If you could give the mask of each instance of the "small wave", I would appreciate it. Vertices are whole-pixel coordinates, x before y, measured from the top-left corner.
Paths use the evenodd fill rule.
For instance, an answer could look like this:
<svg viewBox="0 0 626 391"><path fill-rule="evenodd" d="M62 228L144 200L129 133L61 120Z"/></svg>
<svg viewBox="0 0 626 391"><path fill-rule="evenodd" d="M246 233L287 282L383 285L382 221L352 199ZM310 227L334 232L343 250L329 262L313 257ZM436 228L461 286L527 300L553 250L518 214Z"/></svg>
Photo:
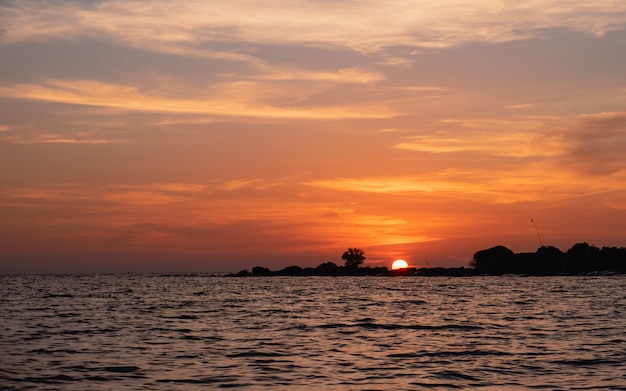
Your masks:
<svg viewBox="0 0 626 391"><path fill-rule="evenodd" d="M39 348L41 349L37 349L29 351L26 353L35 354L75 354L79 353L78 351L71 349L51 349Z"/></svg>
<svg viewBox="0 0 626 391"><path fill-rule="evenodd" d="M87 330L64 330L60 332L60 334L65 335L70 335L89 334L93 334L99 332L99 330L93 329L89 329Z"/></svg>
<svg viewBox="0 0 626 391"><path fill-rule="evenodd" d="M428 358L448 358L452 357L475 356L508 356L512 354L510 353L492 350L463 350L459 351L437 351L433 352L419 351L413 352L391 353L387 355L388 358L397 359L415 359L427 357Z"/></svg>
<svg viewBox="0 0 626 391"><path fill-rule="evenodd" d="M480 330L483 328L479 326L463 325L453 324L436 326L430 325L411 325L389 324L380 324L368 322L365 322L354 325L356 326L368 329L398 330L408 329L411 330Z"/></svg>
<svg viewBox="0 0 626 391"><path fill-rule="evenodd" d="M85 377L85 380L89 381L93 381L100 382L110 381L114 380L114 379L101 376L97 375L93 375L95 376L89 376Z"/></svg>
<svg viewBox="0 0 626 391"><path fill-rule="evenodd" d="M447 357L470 356L510 356L511 353L499 351L491 350L480 350L474 349L476 350L447 351L429 352L421 354L424 356L437 357Z"/></svg>
<svg viewBox="0 0 626 391"><path fill-rule="evenodd" d="M283 326L285 327L281 327L277 330L284 331L289 331L294 330L302 332L305 332L311 330L311 327L305 324L299 323L295 323L297 324L288 324Z"/></svg>
<svg viewBox="0 0 626 391"><path fill-rule="evenodd" d="M318 328L327 329L344 328L351 327L350 325L341 323L331 323L329 324L325 324L317 326Z"/></svg>
<svg viewBox="0 0 626 391"><path fill-rule="evenodd" d="M81 380L74 377L66 375L54 375L56 376L42 377L27 377L18 381L31 383L44 384L60 384L66 382ZM16 380L18 379L13 379Z"/></svg>
<svg viewBox="0 0 626 391"><path fill-rule="evenodd" d="M428 302L424 300L415 299L413 300L406 300L398 302L401 304L416 305L427 305L428 303Z"/></svg>
<svg viewBox="0 0 626 391"><path fill-rule="evenodd" d="M609 359L574 359L572 360L561 360L553 361L553 363L574 366L578 366L582 367L586 366L605 365L623 365L622 361L613 360Z"/></svg>
<svg viewBox="0 0 626 391"><path fill-rule="evenodd" d="M140 370L140 368L136 366L114 366L94 367L90 367L82 365L75 365L73 366L65 367L62 369L78 372L90 373L97 372L123 373L131 373L136 372Z"/></svg>
<svg viewBox="0 0 626 391"><path fill-rule="evenodd" d="M75 296L71 294L54 294L50 293L52 294L47 294L42 296L43 299L52 298L72 298Z"/></svg>
<svg viewBox="0 0 626 391"><path fill-rule="evenodd" d="M182 314L184 315L172 316L163 316L164 319L171 319L190 320L195 320L199 319L197 316L193 315Z"/></svg>
<svg viewBox="0 0 626 391"><path fill-rule="evenodd" d="M103 334L114 333L120 330L116 329L108 328L103 328L101 329L97 328L95 329L81 329L75 330L77 329L65 330L61 331L60 334L67 335L82 335L99 334Z"/></svg>
<svg viewBox="0 0 626 391"><path fill-rule="evenodd" d="M82 365L74 365L76 366L71 366L63 368L65 370L71 370L79 372L88 372L92 371L92 369L84 366Z"/></svg>
<svg viewBox="0 0 626 391"><path fill-rule="evenodd" d="M461 387L461 386L449 383L433 383L415 382L411 382L410 385L417 386L424 388L433 388L454 389L460 389L464 387Z"/></svg>
<svg viewBox="0 0 626 391"><path fill-rule="evenodd" d="M442 371L432 374L438 378L440 378L448 380L455 380L459 379L473 381L478 381L479 379L470 375L464 374L460 372L452 370L445 370L447 371Z"/></svg>
<svg viewBox="0 0 626 391"><path fill-rule="evenodd" d="M459 330L463 331L478 330L483 330L483 326L453 324L443 325L412 325L392 324L388 324L369 322L360 322L353 324L333 323L316 326L319 328L328 329L336 329L360 327L360 328L376 330Z"/></svg>
<svg viewBox="0 0 626 391"><path fill-rule="evenodd" d="M232 358L243 357L284 357L285 355L280 353L274 352L265 352L261 351L251 350L252 351L248 351L237 353L229 354L226 356Z"/></svg>
<svg viewBox="0 0 626 391"><path fill-rule="evenodd" d="M418 353L391 353L387 355L387 357L392 358L405 359L416 358L422 356L422 354Z"/></svg>
<svg viewBox="0 0 626 391"><path fill-rule="evenodd" d="M60 314L55 314L56 317L63 318L67 318L80 317L84 315L77 313L58 313Z"/></svg>
<svg viewBox="0 0 626 391"><path fill-rule="evenodd" d="M108 366L101 369L106 372L121 373L129 373L138 371L140 368L136 366Z"/></svg>
<svg viewBox="0 0 626 391"><path fill-rule="evenodd" d="M374 322L374 320L375 319L367 317L369 318L365 318L356 320L356 322L360 323L369 322Z"/></svg>
<svg viewBox="0 0 626 391"><path fill-rule="evenodd" d="M272 308L270 309L260 309L259 312L270 315L275 314L281 314L292 313L293 311L280 308Z"/></svg>
<svg viewBox="0 0 626 391"><path fill-rule="evenodd" d="M186 379L157 379L156 382L163 383L193 384L211 384L222 383L222 387L241 387L248 386L251 384L233 383L238 380L238 378L229 376L211 376L195 379L196 378Z"/></svg>
<svg viewBox="0 0 626 391"><path fill-rule="evenodd" d="M182 338L182 339L192 341L200 341L204 340L204 338L199 336L189 335L184 335Z"/></svg>
<svg viewBox="0 0 626 391"><path fill-rule="evenodd" d="M518 301L514 301L514 304L522 306L525 305L531 305L536 303L536 300L516 300Z"/></svg>

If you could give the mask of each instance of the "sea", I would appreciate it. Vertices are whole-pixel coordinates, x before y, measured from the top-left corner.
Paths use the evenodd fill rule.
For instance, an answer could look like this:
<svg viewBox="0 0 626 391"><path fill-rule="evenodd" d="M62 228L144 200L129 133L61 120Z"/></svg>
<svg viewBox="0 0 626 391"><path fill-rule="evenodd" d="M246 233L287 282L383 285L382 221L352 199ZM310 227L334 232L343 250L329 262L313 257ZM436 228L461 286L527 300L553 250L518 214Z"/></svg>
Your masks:
<svg viewBox="0 0 626 391"><path fill-rule="evenodd" d="M223 389L258 390L438 390L461 389L512 390L626 390L626 276L523 277L519 276L479 277L259 277L233 278L204 275L113 274L105 275L0 275L0 390L200 390Z"/></svg>

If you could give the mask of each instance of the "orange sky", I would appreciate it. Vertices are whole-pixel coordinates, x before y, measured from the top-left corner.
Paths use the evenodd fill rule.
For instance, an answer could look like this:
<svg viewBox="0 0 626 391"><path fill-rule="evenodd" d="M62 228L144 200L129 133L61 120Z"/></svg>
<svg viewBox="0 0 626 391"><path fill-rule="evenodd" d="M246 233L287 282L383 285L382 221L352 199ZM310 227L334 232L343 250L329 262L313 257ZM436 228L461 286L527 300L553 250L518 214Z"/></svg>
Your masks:
<svg viewBox="0 0 626 391"><path fill-rule="evenodd" d="M577 1L430 1L275 1L270 4L235 0L223 4L201 1L91 1L43 2L23 0L0 3L0 233L0 272L197 272L235 271L260 265L276 269L291 265L314 266L330 260L341 265L341 255L348 246L364 248L368 266L390 266L393 259L404 258L412 266L467 266L475 251L501 244L517 251L535 251L540 244L533 218L544 243L565 249L582 240L598 246L626 246L626 2L611 0Z"/></svg>

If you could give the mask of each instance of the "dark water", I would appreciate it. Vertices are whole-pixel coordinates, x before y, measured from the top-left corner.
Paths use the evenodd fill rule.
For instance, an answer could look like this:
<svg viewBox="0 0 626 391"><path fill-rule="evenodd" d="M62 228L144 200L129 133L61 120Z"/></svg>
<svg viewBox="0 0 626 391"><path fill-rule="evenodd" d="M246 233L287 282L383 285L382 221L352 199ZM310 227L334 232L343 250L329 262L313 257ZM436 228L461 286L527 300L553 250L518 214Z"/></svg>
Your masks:
<svg viewBox="0 0 626 391"><path fill-rule="evenodd" d="M77 390L186 390L228 388L248 390L344 390L517 389L603 389L626 390L626 277L555 277L535 278L509 277L445 278L432 277L364 278L226 278L193 276L125 275L94 275L90 276L0 276L0 389Z"/></svg>

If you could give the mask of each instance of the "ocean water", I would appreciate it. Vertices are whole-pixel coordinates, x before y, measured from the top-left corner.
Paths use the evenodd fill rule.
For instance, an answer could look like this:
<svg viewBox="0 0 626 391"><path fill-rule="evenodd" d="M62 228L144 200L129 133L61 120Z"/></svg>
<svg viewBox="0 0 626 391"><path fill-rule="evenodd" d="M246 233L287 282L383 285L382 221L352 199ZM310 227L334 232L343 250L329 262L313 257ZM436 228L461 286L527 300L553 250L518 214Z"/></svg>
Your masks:
<svg viewBox="0 0 626 391"><path fill-rule="evenodd" d="M598 277L312 277L224 278L219 277L121 274L115 275L27 276L0 276L0 390L201 390L227 388L246 390L433 390L455 389L626 390L626 276Z"/></svg>

